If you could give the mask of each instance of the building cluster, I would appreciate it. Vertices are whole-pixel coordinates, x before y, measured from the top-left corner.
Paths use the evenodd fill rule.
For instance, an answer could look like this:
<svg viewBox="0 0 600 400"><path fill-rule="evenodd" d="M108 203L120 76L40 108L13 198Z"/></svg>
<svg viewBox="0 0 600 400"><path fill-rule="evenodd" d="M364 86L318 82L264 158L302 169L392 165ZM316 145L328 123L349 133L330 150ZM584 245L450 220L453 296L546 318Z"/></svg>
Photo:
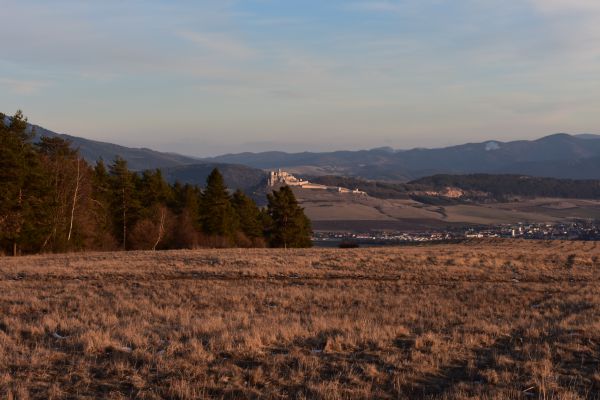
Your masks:
<svg viewBox="0 0 600 400"><path fill-rule="evenodd" d="M493 228L489 233L497 235L497 237L531 239L564 240L600 240L600 221L590 221L582 220L567 223L543 224L519 224L498 226Z"/></svg>
<svg viewBox="0 0 600 400"><path fill-rule="evenodd" d="M276 171L270 171L268 181L268 185L272 187L280 185L285 185L293 187L298 187L304 189L310 189L334 191L341 193L349 193L362 195L366 195L365 192L358 189L351 189L340 187L336 187L323 185L309 182L308 180L302 180L287 172L280 169Z"/></svg>
<svg viewBox="0 0 600 400"><path fill-rule="evenodd" d="M313 234L313 242L316 246L323 247L335 247L342 243L354 243L361 246L371 246L390 245L408 243L437 242L456 240L457 238L454 234L439 232L382 232L377 231L361 233L339 232L326 232L320 231Z"/></svg>
<svg viewBox="0 0 600 400"><path fill-rule="evenodd" d="M278 169L278 171L270 171L269 176L268 182L269 186L275 186L280 184L284 185L293 186L301 186L310 184L310 182L306 180L302 180L287 172Z"/></svg>
<svg viewBox="0 0 600 400"><path fill-rule="evenodd" d="M577 221L568 223L546 224L514 224L490 226L453 228L443 231L428 231L414 232L392 231L350 232L314 232L313 241L317 246L335 246L340 243L351 242L360 245L371 246L426 242L458 241L466 239L503 238L542 240L582 240L593 241L600 240L600 221Z"/></svg>

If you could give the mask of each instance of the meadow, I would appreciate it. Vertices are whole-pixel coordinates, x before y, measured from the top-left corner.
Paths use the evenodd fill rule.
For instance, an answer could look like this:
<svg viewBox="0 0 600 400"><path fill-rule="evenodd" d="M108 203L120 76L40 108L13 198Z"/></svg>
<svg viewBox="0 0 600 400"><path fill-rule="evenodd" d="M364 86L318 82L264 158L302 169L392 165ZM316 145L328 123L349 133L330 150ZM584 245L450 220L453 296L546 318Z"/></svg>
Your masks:
<svg viewBox="0 0 600 400"><path fill-rule="evenodd" d="M600 246L591 242L541 242L515 241L475 241L462 244L362 249L234 249L149 252L82 253L0 258L0 398L15 399L195 399L199 398L238 399L600 399Z"/></svg>

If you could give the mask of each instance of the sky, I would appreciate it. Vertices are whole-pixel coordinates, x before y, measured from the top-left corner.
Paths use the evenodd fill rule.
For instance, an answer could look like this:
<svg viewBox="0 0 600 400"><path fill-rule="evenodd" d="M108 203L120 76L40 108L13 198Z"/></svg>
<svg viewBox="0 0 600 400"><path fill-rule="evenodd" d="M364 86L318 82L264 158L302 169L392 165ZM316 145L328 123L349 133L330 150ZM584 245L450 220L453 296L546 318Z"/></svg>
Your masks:
<svg viewBox="0 0 600 400"><path fill-rule="evenodd" d="M132 146L203 156L232 152L274 150L299 151L322 151L338 149L440 147L455 144L493 140L535 139L553 133L600 133L600 1L596 0L129 0L0 0L0 111L9 114L21 108L32 122L58 132Z"/></svg>

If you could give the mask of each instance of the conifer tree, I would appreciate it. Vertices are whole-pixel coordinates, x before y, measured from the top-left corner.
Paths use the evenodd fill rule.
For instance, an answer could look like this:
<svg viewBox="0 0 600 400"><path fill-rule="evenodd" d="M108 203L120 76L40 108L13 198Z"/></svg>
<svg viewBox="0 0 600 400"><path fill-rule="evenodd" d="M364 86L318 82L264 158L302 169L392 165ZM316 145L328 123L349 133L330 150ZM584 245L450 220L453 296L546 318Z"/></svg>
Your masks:
<svg viewBox="0 0 600 400"><path fill-rule="evenodd" d="M230 197L221 174L216 167L208 177L205 190L203 192L201 200L201 220L203 232L208 235L213 236L220 236L232 241L237 228L237 219L231 203Z"/></svg>
<svg viewBox="0 0 600 400"><path fill-rule="evenodd" d="M110 176L105 164L101 157L97 162L94 168L93 179L92 177L94 189L95 196L100 198L105 199L109 198L110 184Z"/></svg>
<svg viewBox="0 0 600 400"><path fill-rule="evenodd" d="M97 228L103 232L112 235L112 224L110 208L112 200L111 193L112 189L111 178L103 160L99 158L93 171L92 176L91 210L93 213ZM104 235L100 235L97 237L100 241Z"/></svg>
<svg viewBox="0 0 600 400"><path fill-rule="evenodd" d="M137 220L140 206L139 201L136 195L136 185L137 175L129 171L127 167L127 163L124 159L117 157L109 169L111 178L112 213L115 232L115 236L121 244L122 248L126 251L128 242L128 232Z"/></svg>
<svg viewBox="0 0 600 400"><path fill-rule="evenodd" d="M172 244L177 248L194 248L198 246L199 242L199 233L202 229L201 224L200 212L201 192L198 186L187 184L183 185L177 181L172 187L173 193L171 208L176 215L176 223L177 229L174 230Z"/></svg>
<svg viewBox="0 0 600 400"><path fill-rule="evenodd" d="M150 209L158 205L165 205L172 201L172 189L162 176L161 170L157 169L153 171L146 170L142 174L141 180L139 182L139 193L143 209Z"/></svg>
<svg viewBox="0 0 600 400"><path fill-rule="evenodd" d="M306 216L303 209L299 205L292 190L289 186L283 186L279 190L267 195L268 203L267 211L271 219L271 225L268 230L268 237L271 247L298 248L312 246L311 237L311 227L310 220Z"/></svg>
<svg viewBox="0 0 600 400"><path fill-rule="evenodd" d="M156 250L158 248L164 248L170 239L173 223L173 217L166 205L172 201L172 189L164 179L160 170L151 171L147 170L142 173L142 177L138 182L137 192L141 200L140 218L134 227L131 238L135 248Z"/></svg>
<svg viewBox="0 0 600 400"><path fill-rule="evenodd" d="M237 216L239 223L239 230L247 237L251 239L261 238L264 234L264 228L261 219L260 210L254 201L243 193L239 188L232 196L232 204Z"/></svg>
<svg viewBox="0 0 600 400"><path fill-rule="evenodd" d="M37 153L31 142L34 132L28 132L28 123L23 114L19 109L8 122L3 115L0 124L0 180L2 187L0 191L0 244L5 251L14 255L18 255L23 251L39 251L41 240L47 233L48 229L46 219L44 203L47 199L49 191L46 178Z"/></svg>
<svg viewBox="0 0 600 400"><path fill-rule="evenodd" d="M84 201L87 207L86 212L88 223L86 227L86 235L88 239L87 247L99 250L114 250L118 248L118 243L115 235L115 231L112 208L114 203L113 188L112 179L102 158L100 158L91 172L90 179L90 188L87 194L88 198Z"/></svg>
<svg viewBox="0 0 600 400"><path fill-rule="evenodd" d="M170 203L170 207L175 213L179 215L184 213L188 215L193 222L195 228L199 230L201 229L201 221L200 210L202 198L202 193L198 186L187 184L183 185L179 182L175 182L172 187L172 195Z"/></svg>

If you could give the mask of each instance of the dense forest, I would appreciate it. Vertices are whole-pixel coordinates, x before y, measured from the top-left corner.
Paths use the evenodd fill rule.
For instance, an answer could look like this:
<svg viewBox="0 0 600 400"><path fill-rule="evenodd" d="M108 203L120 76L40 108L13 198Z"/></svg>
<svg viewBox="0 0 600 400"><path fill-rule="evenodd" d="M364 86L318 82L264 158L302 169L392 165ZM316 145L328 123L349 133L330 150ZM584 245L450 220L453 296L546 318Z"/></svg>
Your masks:
<svg viewBox="0 0 600 400"><path fill-rule="evenodd" d="M307 247L311 245L311 226L290 188L284 187L267 195L267 207L259 208L255 202L241 191L229 192L219 171L215 168L208 178L204 189L191 184L167 183L160 170L137 172L130 171L125 160L118 158L107 165L101 159L93 166L88 164L66 140L56 137L43 137L33 142L34 133L28 127L27 120L19 110L11 119L0 113L0 254L18 255L35 253L98 250L150 250L207 247Z"/></svg>

